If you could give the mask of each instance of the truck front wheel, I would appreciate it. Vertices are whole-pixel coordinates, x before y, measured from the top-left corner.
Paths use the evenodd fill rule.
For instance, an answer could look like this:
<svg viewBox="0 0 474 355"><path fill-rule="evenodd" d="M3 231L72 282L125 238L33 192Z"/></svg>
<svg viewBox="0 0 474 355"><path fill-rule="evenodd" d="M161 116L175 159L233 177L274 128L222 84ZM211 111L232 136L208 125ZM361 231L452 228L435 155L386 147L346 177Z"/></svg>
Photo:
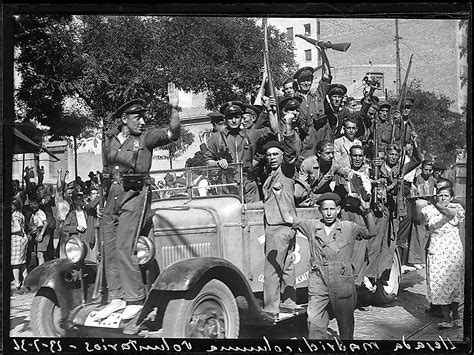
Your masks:
<svg viewBox="0 0 474 355"><path fill-rule="evenodd" d="M181 338L238 338L240 323L238 308L233 294L225 284L218 280L213 279L206 283L195 296L190 290L186 292L183 298L173 299L169 301L164 314L162 327L164 337Z"/></svg>
<svg viewBox="0 0 474 355"><path fill-rule="evenodd" d="M42 292L41 288L40 290L34 298L32 304L30 315L30 324L33 334L38 337L49 337L53 338L65 336L65 330L60 326L61 312L60 308L58 305L53 292Z"/></svg>

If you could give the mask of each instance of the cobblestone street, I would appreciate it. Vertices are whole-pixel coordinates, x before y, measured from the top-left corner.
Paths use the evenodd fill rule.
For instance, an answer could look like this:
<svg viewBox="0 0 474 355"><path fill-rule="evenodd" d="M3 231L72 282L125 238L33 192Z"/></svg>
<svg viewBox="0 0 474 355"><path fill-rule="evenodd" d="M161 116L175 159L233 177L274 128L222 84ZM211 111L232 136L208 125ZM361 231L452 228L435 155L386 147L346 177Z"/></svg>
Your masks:
<svg viewBox="0 0 474 355"><path fill-rule="evenodd" d="M445 341L448 337L451 341L463 341L463 328L457 328L441 330L437 328L438 318L424 312L428 305L426 297L425 269L404 273L400 288L398 298L394 303L384 306L370 306L355 310L355 330L354 339L359 340L391 340L396 341L402 339L432 341L439 340L440 335ZM11 328L10 336L15 337L33 337L30 327L30 309L34 294L30 292L23 294L13 294L11 298ZM241 329L241 336L245 338L259 338L265 336L269 338L299 338L307 336L306 317L302 316L297 319L282 322L273 328L261 329ZM337 335L337 324L334 318L330 323L330 331ZM425 326L421 331L418 330Z"/></svg>

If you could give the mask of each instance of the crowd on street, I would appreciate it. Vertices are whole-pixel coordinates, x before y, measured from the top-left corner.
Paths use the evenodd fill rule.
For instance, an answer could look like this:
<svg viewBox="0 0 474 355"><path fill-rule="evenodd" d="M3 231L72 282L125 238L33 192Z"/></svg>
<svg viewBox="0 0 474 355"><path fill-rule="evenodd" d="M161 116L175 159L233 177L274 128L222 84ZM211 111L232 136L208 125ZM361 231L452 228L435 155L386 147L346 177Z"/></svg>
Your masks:
<svg viewBox="0 0 474 355"><path fill-rule="evenodd" d="M265 225L264 309L270 317L278 317L278 312L296 311L295 272L291 257L295 247L296 230L300 230L308 237L311 260L309 283L308 325L310 338L325 338L332 308L342 339L353 339L356 286L372 292L388 281L395 248L399 248L403 270L426 269L427 295L427 312L442 313L439 329L463 326L457 309L464 293L464 252L458 225L464 218L464 207L455 199L453 180L442 175L448 170L442 163L422 154L411 113L416 101L409 97L401 97L402 103L396 108L374 95L374 87L369 84L360 104L346 94L348 89L323 71L321 78L314 78L315 68L303 67L283 83L283 96L262 95L261 104L231 100L209 115L212 130L193 158L188 159L186 166L195 168L191 186L196 197L236 192L233 186L212 186L235 182L243 186L243 203L246 209L263 209ZM45 186L40 168L36 182L31 168L25 168L22 185L18 180L13 181L11 262L14 287L21 291L22 281L30 270L51 259L64 257L64 242L70 235L77 235L86 243L90 260L97 261L98 222L103 223L115 246L106 251L105 260L115 253L120 256L108 261L117 266L106 269L112 302L96 316L102 319L119 309L126 308L130 319L140 310L145 296L137 265L132 256L121 254L133 230L144 197L143 184L127 189L126 172L149 174L152 148L177 139L180 133L176 99L173 103L170 129L144 130L145 104L138 100L131 101L117 111L118 130L108 135L105 173L110 176L104 211L100 206L99 172L90 172L86 182L79 177L66 184L68 173L59 170L56 186ZM184 176L168 173L163 180L146 179L159 199L185 195L189 184ZM320 218L304 220L297 216L297 207L312 207L319 210ZM232 163L242 163L243 177L230 167ZM116 157L121 154L129 154L123 160Z"/></svg>

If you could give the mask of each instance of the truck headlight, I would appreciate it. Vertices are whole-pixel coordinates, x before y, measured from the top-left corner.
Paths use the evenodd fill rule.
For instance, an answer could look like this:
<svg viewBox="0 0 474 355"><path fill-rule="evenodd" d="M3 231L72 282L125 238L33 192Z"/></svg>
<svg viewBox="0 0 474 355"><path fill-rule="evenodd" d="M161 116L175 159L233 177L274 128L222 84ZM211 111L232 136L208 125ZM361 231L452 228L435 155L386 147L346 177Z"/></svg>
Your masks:
<svg viewBox="0 0 474 355"><path fill-rule="evenodd" d="M82 262L85 258L87 254L87 248L85 244L79 237L75 236L71 236L67 241L65 245L65 252L66 256L71 262L76 264Z"/></svg>
<svg viewBox="0 0 474 355"><path fill-rule="evenodd" d="M140 236L138 239L137 246L137 255L138 261L140 265L144 265L145 264L153 258L155 254L155 247L153 241L148 237L144 236Z"/></svg>

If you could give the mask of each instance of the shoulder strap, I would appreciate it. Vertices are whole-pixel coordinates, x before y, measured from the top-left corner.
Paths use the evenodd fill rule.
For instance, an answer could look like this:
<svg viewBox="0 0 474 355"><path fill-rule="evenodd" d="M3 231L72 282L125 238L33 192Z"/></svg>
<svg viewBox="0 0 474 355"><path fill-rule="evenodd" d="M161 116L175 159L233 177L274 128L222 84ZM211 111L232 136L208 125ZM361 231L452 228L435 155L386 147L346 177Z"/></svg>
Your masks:
<svg viewBox="0 0 474 355"><path fill-rule="evenodd" d="M135 173L136 165L138 157L138 154L140 150L143 150L142 142L142 138L143 134L139 136L138 143L138 147L134 148L133 152L132 161L129 171L131 174Z"/></svg>

